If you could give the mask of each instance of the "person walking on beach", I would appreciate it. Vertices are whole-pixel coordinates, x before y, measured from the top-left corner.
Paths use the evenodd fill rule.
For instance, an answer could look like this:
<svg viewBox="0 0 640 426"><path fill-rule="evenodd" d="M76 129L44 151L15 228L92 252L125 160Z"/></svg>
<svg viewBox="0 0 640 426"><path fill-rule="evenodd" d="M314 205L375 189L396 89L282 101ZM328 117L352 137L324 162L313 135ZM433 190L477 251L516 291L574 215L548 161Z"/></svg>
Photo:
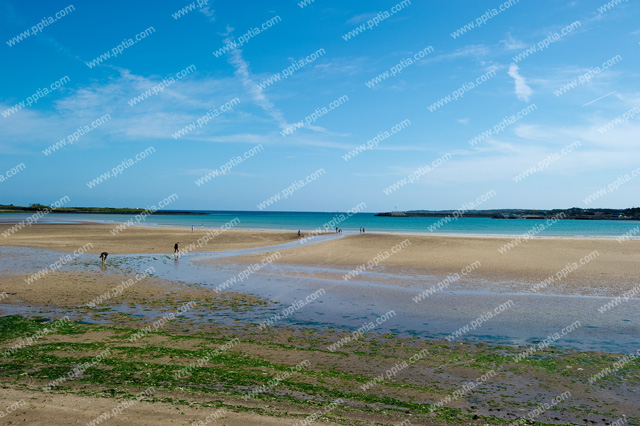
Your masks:
<svg viewBox="0 0 640 426"><path fill-rule="evenodd" d="M299 229L298 231L298 237L302 236L301 235L301 231Z"/></svg>
<svg viewBox="0 0 640 426"><path fill-rule="evenodd" d="M363 235L365 233L365 229L363 226L362 231Z"/></svg>
<svg viewBox="0 0 640 426"><path fill-rule="evenodd" d="M192 228L192 232L194 232L194 225L192 225L191 228Z"/></svg>
<svg viewBox="0 0 640 426"><path fill-rule="evenodd" d="M177 253L179 255L180 250L179 249L179 242L176 242L174 246L174 257Z"/></svg>
<svg viewBox="0 0 640 426"><path fill-rule="evenodd" d="M100 258L102 262L102 266L105 266L108 255L108 253L107 252L103 252L100 254Z"/></svg>

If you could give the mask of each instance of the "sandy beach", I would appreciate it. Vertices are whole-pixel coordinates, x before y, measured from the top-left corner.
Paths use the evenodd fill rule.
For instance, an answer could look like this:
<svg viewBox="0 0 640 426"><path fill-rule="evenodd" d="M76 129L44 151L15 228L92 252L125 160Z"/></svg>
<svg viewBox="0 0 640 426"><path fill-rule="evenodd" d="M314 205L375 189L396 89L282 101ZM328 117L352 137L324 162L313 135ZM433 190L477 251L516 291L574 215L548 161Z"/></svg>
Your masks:
<svg viewBox="0 0 640 426"><path fill-rule="evenodd" d="M374 269L397 271L412 271L442 275L455 273L478 261L481 265L472 272L474 276L490 279L540 281L560 271L569 264L580 264L562 281L569 283L591 285L632 282L640 275L640 241L634 240L621 243L613 239L563 238L531 238L501 252L498 250L515 241L512 237L474 237L408 234L367 234L348 236L330 241L284 250L276 263L336 267L349 270L377 258ZM66 225L47 224L28 227L0 241L0 245L40 248L69 253L90 242L94 246L87 252L97 254L104 251L114 254L173 253L173 244L179 240L182 251L201 252L243 249L282 244L299 240L296 233L288 231L230 230L225 231L196 229L194 233L186 229L150 227L131 227L114 236L109 233L113 226L98 224ZM235 261L253 261L265 255L234 256ZM594 252L593 259L581 265L579 261ZM197 244L207 234L212 236L205 244ZM11 227L3 224L0 228L0 233ZM400 246L407 239L409 244Z"/></svg>
<svg viewBox="0 0 640 426"><path fill-rule="evenodd" d="M199 240L207 232L164 228L137 227L113 236L108 225L34 225L3 240L5 268L0 269L2 336L0 366L1 405L7 407L6 419L15 423L36 424L46 418L59 425L69 414L86 423L106 415L128 401L137 401L117 416L118 425L151 424L160 416L166 424L195 424L224 409L222 424L297 424L315 415L322 424L397 425L408 419L415 425L497 425L526 416L533 406L547 402L570 387L572 397L563 403L563 410L540 414L540 424L611 423L622 412L630 418L640 418L632 387L618 387L620 377L637 384L639 367L633 362L624 371L599 378L596 387L588 381L618 359L621 355L543 347L521 361L515 359L526 347L411 337L372 331L357 339L348 328L290 326L285 321L261 328L260 320L281 317L287 306L256 295L259 289L307 292L331 282L335 291L307 308L321 316L334 310L343 316L349 314L348 297L373 307L397 286L392 276L446 276L478 261L481 265L458 284L475 286L479 277L490 283L503 280L537 282L595 251L599 254L544 291L575 294L605 289L617 294L629 289L638 275L639 242L590 239L531 239L501 253L497 250L512 240L505 238L373 234L341 236L307 245L297 245L295 232L226 230L193 252L264 248L262 252L191 261L188 255L177 261L170 255L174 239L184 247ZM50 261L15 251L25 247L69 253L90 241L94 245L90 256L30 282L25 281L34 270ZM373 259L379 260L368 272L384 274L388 288L362 287L343 280L341 275ZM253 273L246 283L218 291L213 286L278 251L280 255L269 268ZM445 315L473 317L493 300L464 304L436 298L427 302L454 309ZM89 362L106 349L110 355L73 377L72 368ZM96 254L105 249L113 254L105 269L100 269ZM67 315L72 321L56 330L41 317L58 321ZM407 293L402 302L415 307L418 319L428 304L414 304ZM409 321L412 313L396 305L397 321ZM134 279L149 265L156 265L157 273ZM468 382L475 382L480 390L457 394ZM152 386L152 394L138 401L136 396ZM364 274L351 280L367 282L373 278ZM186 280L193 266L201 274ZM363 323L359 312L353 312L355 324ZM475 300L473 295L461 295L461 300ZM498 326L507 313L491 324ZM288 243L283 249L267 247ZM18 264L20 271L5 267ZM23 345L30 335L35 341ZM511 404L502 404L506 394Z"/></svg>
<svg viewBox="0 0 640 426"><path fill-rule="evenodd" d="M118 232L114 235L110 232L116 229L116 225L98 224L38 224L38 225L26 227L7 237L0 237L0 245L40 248L64 252L72 252L88 243L94 244L88 252L98 254L104 251L114 254L157 253L173 253L173 245L178 241L182 250L188 249L194 252L200 252L259 247L293 241L298 238L295 232L248 230L223 230L219 228L211 229L196 228L193 232L189 229L132 226ZM0 225L0 235L14 226L15 225Z"/></svg>
<svg viewBox="0 0 640 426"><path fill-rule="evenodd" d="M335 278L364 265L367 271L382 271L390 273L437 275L443 279L452 274L458 273L476 262L476 266L458 284L474 285L468 279L481 279L496 282L521 282L535 284L560 273L560 279L547 285L544 290L560 290L564 293L582 293L587 290L608 289L618 295L634 287L640 274L640 241L628 241L621 243L612 239L533 238L501 253L499 249L515 240L507 237L478 237L384 234L356 235L302 247L280 251L280 258L273 263L284 265L298 265L337 269L342 272L322 275ZM232 261L250 263L258 261L268 254L255 254L235 257ZM349 280L368 280L370 276L351 276Z"/></svg>

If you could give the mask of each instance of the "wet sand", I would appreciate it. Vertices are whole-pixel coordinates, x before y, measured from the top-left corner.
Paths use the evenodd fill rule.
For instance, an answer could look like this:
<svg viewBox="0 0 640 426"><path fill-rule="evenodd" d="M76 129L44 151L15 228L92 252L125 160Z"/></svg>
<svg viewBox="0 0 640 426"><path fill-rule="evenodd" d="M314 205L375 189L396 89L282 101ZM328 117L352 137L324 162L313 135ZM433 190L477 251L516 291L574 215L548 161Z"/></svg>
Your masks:
<svg viewBox="0 0 640 426"><path fill-rule="evenodd" d="M244 304L250 304L260 300L254 296L228 292L222 295L209 288L192 284L181 283L151 276L143 277L141 272L139 281L135 275L105 274L82 272L55 272L41 278L34 284L25 283L25 275L0 275L0 290L8 293L0 303L27 306L74 307L85 306L92 302L96 305L125 303L130 304L142 304L146 306L171 306L191 301L202 303L219 303L224 298L227 302L231 299Z"/></svg>
<svg viewBox="0 0 640 426"><path fill-rule="evenodd" d="M113 235L111 231L115 229L117 225L97 224L36 224L19 230L5 238L2 233L15 225L0 225L0 246L17 246L47 249L64 252L72 252L90 243L94 245L86 252L98 254L105 251L111 254L154 253L173 253L174 243L179 242L181 251L202 252L259 247L289 242L298 238L295 232L231 230L222 231L218 228L196 228L193 232L189 229L132 226ZM216 230L220 235L215 235ZM205 241L207 234L209 239Z"/></svg>

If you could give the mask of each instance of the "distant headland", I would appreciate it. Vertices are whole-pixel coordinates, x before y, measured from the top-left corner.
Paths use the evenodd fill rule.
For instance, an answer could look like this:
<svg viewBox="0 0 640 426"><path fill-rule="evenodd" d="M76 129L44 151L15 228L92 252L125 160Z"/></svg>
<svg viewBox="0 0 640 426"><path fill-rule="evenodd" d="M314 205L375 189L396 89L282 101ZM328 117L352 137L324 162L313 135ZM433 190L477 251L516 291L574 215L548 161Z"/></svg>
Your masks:
<svg viewBox="0 0 640 426"><path fill-rule="evenodd" d="M157 210L151 213L148 210L140 208L120 208L98 207L58 207L53 210L50 206L39 204L32 204L29 206L24 206L4 205L0 204L0 213L31 213L41 211L55 211L55 213L93 214L120 214L133 215L143 213L159 215L206 215L206 213L190 211L166 210Z"/></svg>
<svg viewBox="0 0 640 426"><path fill-rule="evenodd" d="M465 211L457 210L443 210L437 211L425 210L399 211L378 213L376 216L396 217L444 217L455 214L459 216L482 218L505 219L548 219L552 218L557 219L582 220L640 220L640 207L629 208L625 209L584 209L575 207L567 209L555 209L549 210L539 209L507 209L485 210L469 210Z"/></svg>

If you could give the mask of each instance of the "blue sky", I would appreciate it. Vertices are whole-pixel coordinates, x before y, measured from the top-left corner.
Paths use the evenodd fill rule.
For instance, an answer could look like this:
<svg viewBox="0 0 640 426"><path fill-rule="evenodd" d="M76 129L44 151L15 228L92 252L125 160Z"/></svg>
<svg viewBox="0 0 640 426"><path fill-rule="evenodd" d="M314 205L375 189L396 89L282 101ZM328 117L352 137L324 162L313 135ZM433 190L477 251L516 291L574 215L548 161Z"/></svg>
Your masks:
<svg viewBox="0 0 640 426"><path fill-rule="evenodd" d="M168 209L256 210L259 204L322 168L322 175L271 204L266 210L343 211L365 201L368 211L457 208L492 190L496 195L477 208L637 207L640 179L619 179L640 166L638 113L627 113L639 104L640 6L632 1L514 1L499 11L504 2L450 1L307 1L182 1L0 1L0 75L0 203L51 203L67 195L74 206L148 207L175 192L179 197ZM106 114L111 119L45 156L43 151ZM410 125L345 161L345 155L406 119ZM176 139L175 133L236 97L239 103ZM195 181L261 144L260 151L199 186ZM536 108L490 136L485 132L531 105ZM131 107L130 100L166 82L171 75L175 82ZM282 71L319 50L320 54L282 79ZM34 102L33 95L66 77L64 84ZM433 109L435 103L458 90L458 98ZM307 118L308 124L283 137L288 127ZM384 190L412 174L414 178L387 194ZM588 205L584 199L601 188L610 188ZM256 86L281 72L281 79L262 89ZM448 153L447 160L425 173L425 167ZM344 95L349 99L331 111L327 105ZM37 25L67 8L60 18L47 25ZM153 146L154 153L136 161L135 155ZM145 37L129 46L128 40L150 28ZM115 176L104 176L124 162L128 165ZM471 89L469 84L484 75L491 77ZM393 68L402 72L371 82ZM179 80L174 76L192 65L196 66ZM107 52L119 52L99 62L94 61ZM520 59L513 59L534 46L539 46ZM103 175L103 180L91 187L86 184ZM417 59L415 55L431 46L428 54ZM31 96L31 105L15 108ZM229 43L237 45L216 56ZM452 34L471 22L464 33Z"/></svg>

